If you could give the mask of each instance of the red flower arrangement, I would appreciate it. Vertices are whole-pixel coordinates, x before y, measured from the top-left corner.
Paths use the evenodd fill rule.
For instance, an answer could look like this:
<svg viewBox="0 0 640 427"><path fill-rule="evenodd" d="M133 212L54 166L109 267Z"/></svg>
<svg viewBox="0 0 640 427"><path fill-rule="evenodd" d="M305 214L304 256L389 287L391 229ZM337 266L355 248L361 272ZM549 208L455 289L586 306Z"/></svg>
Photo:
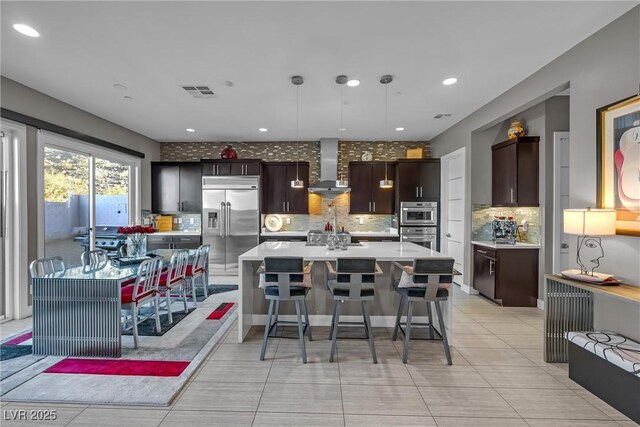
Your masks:
<svg viewBox="0 0 640 427"><path fill-rule="evenodd" d="M151 226L133 225L135 226L126 226L118 228L118 233L127 235L134 234L150 234L155 232L156 230Z"/></svg>

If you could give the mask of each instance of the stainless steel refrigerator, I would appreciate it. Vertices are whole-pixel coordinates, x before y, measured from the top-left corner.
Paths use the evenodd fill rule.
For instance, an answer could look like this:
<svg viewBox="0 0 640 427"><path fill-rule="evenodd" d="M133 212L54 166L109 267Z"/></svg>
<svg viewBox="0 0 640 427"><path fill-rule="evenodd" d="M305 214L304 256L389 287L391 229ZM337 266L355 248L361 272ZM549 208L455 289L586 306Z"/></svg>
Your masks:
<svg viewBox="0 0 640 427"><path fill-rule="evenodd" d="M203 194L202 201L203 205L202 226L203 244L211 244L209 259L209 274L226 275L236 275L238 271L238 257L245 252L259 244L259 177L253 176L234 176L220 177L204 176L203 181Z"/></svg>

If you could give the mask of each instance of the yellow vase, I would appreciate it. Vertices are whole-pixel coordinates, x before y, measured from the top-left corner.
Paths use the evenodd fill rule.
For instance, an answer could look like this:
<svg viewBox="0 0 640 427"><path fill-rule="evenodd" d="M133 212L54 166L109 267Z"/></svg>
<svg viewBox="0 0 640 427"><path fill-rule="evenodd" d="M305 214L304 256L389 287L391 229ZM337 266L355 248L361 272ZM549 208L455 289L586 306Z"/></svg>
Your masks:
<svg viewBox="0 0 640 427"><path fill-rule="evenodd" d="M512 122L510 127L508 130L508 138L510 139L514 139L525 135L525 130L523 126L520 121L515 121L513 122Z"/></svg>

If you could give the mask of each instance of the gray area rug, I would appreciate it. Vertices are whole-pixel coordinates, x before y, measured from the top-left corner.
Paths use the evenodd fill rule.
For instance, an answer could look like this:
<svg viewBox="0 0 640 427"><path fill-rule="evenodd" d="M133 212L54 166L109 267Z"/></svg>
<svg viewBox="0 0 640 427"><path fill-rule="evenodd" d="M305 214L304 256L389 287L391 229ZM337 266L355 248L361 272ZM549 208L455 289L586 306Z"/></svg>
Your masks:
<svg viewBox="0 0 640 427"><path fill-rule="evenodd" d="M134 405L168 406L176 395L214 347L224 336L237 317L237 304L220 320L209 320L205 318L219 305L219 301L200 305L185 319L163 336L159 337L142 337L139 349L133 349L131 337L123 337L122 359L161 360L188 360L192 362L179 377L125 376L111 375L57 374L43 373L46 369L64 358L57 357L45 357L16 372L0 381L0 395L2 401ZM18 361L23 358L12 359Z"/></svg>

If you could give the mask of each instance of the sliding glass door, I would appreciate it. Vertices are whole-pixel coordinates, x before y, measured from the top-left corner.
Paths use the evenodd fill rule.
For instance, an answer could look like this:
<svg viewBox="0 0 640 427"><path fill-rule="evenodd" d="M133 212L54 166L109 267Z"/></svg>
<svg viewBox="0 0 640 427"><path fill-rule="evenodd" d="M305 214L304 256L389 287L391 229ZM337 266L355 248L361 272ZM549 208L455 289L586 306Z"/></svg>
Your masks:
<svg viewBox="0 0 640 427"><path fill-rule="evenodd" d="M44 132L42 139L43 167L43 231L42 236L44 257L59 256L63 258L67 267L81 266L81 253L87 250L98 248L109 248L103 245L104 241L115 236L118 227L134 223L139 220L139 201L133 196L139 194L136 188L139 168L139 160L105 150L99 150L86 144Z"/></svg>
<svg viewBox="0 0 640 427"><path fill-rule="evenodd" d="M7 194L7 173L4 162L5 156L5 147L7 138L2 131L0 146L0 320L4 319L6 316L7 290L5 264L6 216Z"/></svg>
<svg viewBox="0 0 640 427"><path fill-rule="evenodd" d="M89 235L90 223L89 207L90 173L90 156L51 146L44 146L44 253L45 257L58 256L62 257L67 267L80 266L82 252L88 248L88 238L85 243L84 238Z"/></svg>

